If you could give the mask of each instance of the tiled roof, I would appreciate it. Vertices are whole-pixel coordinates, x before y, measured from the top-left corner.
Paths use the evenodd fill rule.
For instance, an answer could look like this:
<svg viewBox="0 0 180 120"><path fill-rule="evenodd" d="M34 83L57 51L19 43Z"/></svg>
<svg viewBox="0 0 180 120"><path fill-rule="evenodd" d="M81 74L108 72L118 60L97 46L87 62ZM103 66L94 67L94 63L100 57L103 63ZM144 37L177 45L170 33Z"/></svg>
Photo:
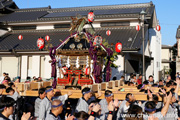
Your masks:
<svg viewBox="0 0 180 120"><path fill-rule="evenodd" d="M28 22L33 20L34 21L44 21L63 20L71 20L71 16L81 15L82 16L87 16L88 12L91 10L93 10L95 14L95 18L97 19L108 18L122 18L120 17L127 18L139 18L139 13L143 10L145 10L147 14L147 16L152 16L152 15L154 11L154 7L153 3L149 2L151 3L136 4L118 5L99 6L85 7L67 8L51 9L50 7L46 8L42 8L26 9L21 9L17 10L13 13L10 14L3 17L0 17L0 21L3 22ZM27 15L29 19L27 19Z"/></svg>
<svg viewBox="0 0 180 120"><path fill-rule="evenodd" d="M30 12L26 13L28 12L16 12L9 14L5 16L0 17L0 22L7 21L7 19L9 23L10 22L15 21L13 22L17 21L21 22L22 21L32 21L36 20L40 17L44 16L44 15L48 14L47 11L34 11Z"/></svg>
<svg viewBox="0 0 180 120"><path fill-rule="evenodd" d="M52 46L57 46L60 44L60 40L65 40L68 36L69 38L70 34L68 30L59 30L55 29L57 30L52 30L26 31L16 31L9 33L5 35L0 38L0 51L10 51L13 49L16 51L34 51L38 50L37 43L37 39L40 37L44 37L47 35L49 35L52 40L51 43L54 45ZM121 42L123 46L123 50L136 50L140 49L141 45L141 30L136 32L135 27L120 27L118 28L99 28L94 30L96 30L96 34L99 34L108 41L109 44L113 43L114 45L118 42ZM109 36L106 35L106 31L109 30L111 31L111 35ZM23 36L23 40L19 40L18 37L21 34Z"/></svg>
<svg viewBox="0 0 180 120"><path fill-rule="evenodd" d="M164 49L169 49L173 47L174 46L168 45L162 45L161 48Z"/></svg>

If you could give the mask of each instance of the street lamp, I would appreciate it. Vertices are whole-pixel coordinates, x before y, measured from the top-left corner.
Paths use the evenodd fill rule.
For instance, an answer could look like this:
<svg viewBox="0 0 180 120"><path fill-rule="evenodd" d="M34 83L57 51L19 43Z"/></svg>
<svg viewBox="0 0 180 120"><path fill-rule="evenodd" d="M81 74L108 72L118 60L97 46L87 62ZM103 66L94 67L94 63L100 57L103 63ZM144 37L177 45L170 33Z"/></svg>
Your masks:
<svg viewBox="0 0 180 120"><path fill-rule="evenodd" d="M142 27L142 37L143 51L143 74L142 72L143 79L141 80L145 81L145 74L146 76L145 69L145 47L144 42L145 40L144 35L145 31L144 33L145 29L144 31L145 27L144 29L144 24L146 12L143 10L140 12L141 17Z"/></svg>

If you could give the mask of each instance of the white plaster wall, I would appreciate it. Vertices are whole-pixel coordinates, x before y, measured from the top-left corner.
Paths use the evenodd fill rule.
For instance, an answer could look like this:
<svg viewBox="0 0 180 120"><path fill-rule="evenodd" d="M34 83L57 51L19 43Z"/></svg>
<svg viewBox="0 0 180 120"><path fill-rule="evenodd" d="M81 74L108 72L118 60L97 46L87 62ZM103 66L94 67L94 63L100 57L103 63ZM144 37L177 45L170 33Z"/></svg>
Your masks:
<svg viewBox="0 0 180 120"><path fill-rule="evenodd" d="M38 25L36 28L36 30L43 30L50 29L54 29L54 25Z"/></svg>
<svg viewBox="0 0 180 120"><path fill-rule="evenodd" d="M139 23L139 21L130 21L130 26L137 26ZM140 27L140 29L141 29L141 28Z"/></svg>
<svg viewBox="0 0 180 120"><path fill-rule="evenodd" d="M45 79L49 79L51 76L51 63L49 63L49 60L51 60L50 56L48 55L45 56L44 67L44 77Z"/></svg>
<svg viewBox="0 0 180 120"><path fill-rule="evenodd" d="M1 75L2 77L2 73L5 72L9 73L9 75L12 79L13 78L18 76L18 69L19 71L18 66L19 68L18 63L18 57L8 56L10 57L1 57L0 63Z"/></svg>
<svg viewBox="0 0 180 120"><path fill-rule="evenodd" d="M166 69L170 69L170 64L168 63L162 63L161 66L161 70L163 70L165 66L165 70Z"/></svg>
<svg viewBox="0 0 180 120"><path fill-rule="evenodd" d="M149 29L149 33L150 45L150 51L152 52L152 56L154 59L154 80L157 81L159 80L159 72L161 69L161 33L152 28L153 29Z"/></svg>
<svg viewBox="0 0 180 120"><path fill-rule="evenodd" d="M0 29L0 36L1 36L7 33L9 31L3 30Z"/></svg>
<svg viewBox="0 0 180 120"><path fill-rule="evenodd" d="M27 55L23 55L21 58L21 79L22 81L26 79L28 74L27 70L28 72L28 56Z"/></svg>
<svg viewBox="0 0 180 120"><path fill-rule="evenodd" d="M170 52L169 49L161 49L161 59L164 59L169 60L170 56Z"/></svg>
<svg viewBox="0 0 180 120"><path fill-rule="evenodd" d="M145 47L144 45L145 49L144 47L145 51L145 56L150 56L150 52L149 51L150 47L148 41L148 30L145 34L145 39L144 43ZM138 54L142 54L143 56L143 45L142 43L141 48L138 53Z"/></svg>
<svg viewBox="0 0 180 120"><path fill-rule="evenodd" d="M151 60L150 65L147 67L146 72L146 80L147 80L149 76L154 74L154 62L155 61Z"/></svg>
<svg viewBox="0 0 180 120"><path fill-rule="evenodd" d="M33 55L32 58L32 76L31 77L35 76L38 77L40 76L40 55Z"/></svg>
<svg viewBox="0 0 180 120"><path fill-rule="evenodd" d="M100 28L101 26L102 25L98 22L94 23L92 23L93 27L96 28ZM92 27L88 24L87 24L83 27L85 28L89 28Z"/></svg>
<svg viewBox="0 0 180 120"><path fill-rule="evenodd" d="M33 65L32 60L32 56L28 56L28 69L27 67L28 71L28 76L32 77L32 63Z"/></svg>
<svg viewBox="0 0 180 120"><path fill-rule="evenodd" d="M44 68L45 66L44 67L45 63L45 59L44 61L45 57L43 56L44 57L41 56L40 69L40 77L44 78Z"/></svg>
<svg viewBox="0 0 180 120"><path fill-rule="evenodd" d="M124 57L122 55L118 55L118 59L114 62L118 67L119 68L112 68L111 80L115 75L117 78L117 80L120 79L121 76L124 75Z"/></svg>

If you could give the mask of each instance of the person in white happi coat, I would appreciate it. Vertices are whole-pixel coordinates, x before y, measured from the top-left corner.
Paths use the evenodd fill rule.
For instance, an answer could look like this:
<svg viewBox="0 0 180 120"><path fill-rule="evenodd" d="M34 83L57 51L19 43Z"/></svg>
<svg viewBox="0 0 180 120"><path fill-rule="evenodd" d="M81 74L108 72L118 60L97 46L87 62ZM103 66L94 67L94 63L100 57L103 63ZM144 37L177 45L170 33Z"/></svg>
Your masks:
<svg viewBox="0 0 180 120"><path fill-rule="evenodd" d="M50 85L48 88L47 86L45 93L46 91L47 96L44 98L40 104L39 113L39 120L44 120L45 119L47 114L50 112L51 106L51 102L56 99L61 100L64 105L65 101L69 98L67 97L73 94L72 93L71 91L67 92L69 93L62 96L54 97L54 91L52 87L51 89Z"/></svg>
<svg viewBox="0 0 180 120"><path fill-rule="evenodd" d="M99 103L101 106L101 111L100 120L107 120L109 113L110 112L108 108L109 104L112 102L115 108L115 109L111 111L115 118L114 112L115 114L117 112L117 108L119 107L117 107L119 103L118 99L115 99L114 101L114 93L113 95L112 91L108 90L106 90L104 96L105 94L105 98L100 101Z"/></svg>
<svg viewBox="0 0 180 120"><path fill-rule="evenodd" d="M59 100L56 100L52 101L50 113L49 111L49 115L48 113L45 119L46 120L61 120L60 116L58 115L62 113L63 109L63 105L61 101Z"/></svg>
<svg viewBox="0 0 180 120"><path fill-rule="evenodd" d="M39 114L39 109L41 101L46 97L45 89L46 90L45 88L40 88L38 92L39 96L38 97L35 101L35 108L34 106L35 110L34 115L38 120Z"/></svg>
<svg viewBox="0 0 180 120"><path fill-rule="evenodd" d="M124 102L123 100L119 108L117 113L117 117L116 120L124 120L126 116L121 116L128 113L128 109L129 109L131 105L136 104L138 103L135 102L136 100L132 93L127 93Z"/></svg>
<svg viewBox="0 0 180 120"><path fill-rule="evenodd" d="M144 120L148 120L153 118L153 120L157 119L159 120L163 120L167 118L169 120L173 120L174 117L175 120L175 116L172 118L168 118L171 116L172 117L173 114L172 114L169 116L167 116L168 111L172 98L172 94L170 91L169 94L165 99L166 99L166 103L165 104L161 110L160 112L156 112L156 103L153 101L149 101L145 104L145 108L144 108L146 113L144 115L143 113L143 118Z"/></svg>
<svg viewBox="0 0 180 120"><path fill-rule="evenodd" d="M85 113L89 113L89 106L88 101L91 97L92 96L92 92L91 92L90 88L86 87L82 90L83 97L79 98L75 111L76 113L82 111L87 112Z"/></svg>

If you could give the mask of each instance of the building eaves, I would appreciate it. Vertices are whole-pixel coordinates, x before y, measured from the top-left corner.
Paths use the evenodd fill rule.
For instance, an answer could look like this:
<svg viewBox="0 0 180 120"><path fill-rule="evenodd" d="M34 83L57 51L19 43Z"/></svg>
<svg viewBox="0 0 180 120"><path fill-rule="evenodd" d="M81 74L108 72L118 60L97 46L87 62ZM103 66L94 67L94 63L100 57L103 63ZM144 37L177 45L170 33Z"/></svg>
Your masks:
<svg viewBox="0 0 180 120"><path fill-rule="evenodd" d="M170 49L174 46L168 45L162 45L161 48L164 49Z"/></svg>
<svg viewBox="0 0 180 120"><path fill-rule="evenodd" d="M11 32L6 35L1 37L0 40L0 51L13 51L11 50L18 51L38 51L37 43L37 39L40 37L44 37L47 35L49 35L52 40L51 41L51 42L53 46L57 46L60 44L60 40L64 40L68 37L70 36L69 30L67 29L56 29L54 30L38 30L20 31L15 31ZM140 49L141 45L141 38L134 37L138 34L140 34L143 32L137 31L136 32L135 27L118 27L116 28L101 28L95 29L96 33L96 35L99 34L105 39L107 40L109 44L113 44L115 47L115 45L117 42L121 42L123 46L123 50L127 51L128 50L134 50L138 51ZM109 30L111 31L111 35L109 36L106 35L106 31ZM21 34L23 36L23 40L19 40L18 37ZM131 44L135 42L134 41L138 43L136 44Z"/></svg>
<svg viewBox="0 0 180 120"><path fill-rule="evenodd" d="M127 4L115 5L111 5L95 6L90 6L78 7L64 8L60 8L52 9L48 12L61 12L76 11L83 11L98 10L105 10L110 9L108 10L113 9L124 9L135 8L139 8L146 7L144 8L154 6L152 2L148 2L150 3L145 3L131 4Z"/></svg>
<svg viewBox="0 0 180 120"><path fill-rule="evenodd" d="M51 9L50 5L49 7L35 8L21 9L16 9L15 12L28 12L41 11L49 11Z"/></svg>

